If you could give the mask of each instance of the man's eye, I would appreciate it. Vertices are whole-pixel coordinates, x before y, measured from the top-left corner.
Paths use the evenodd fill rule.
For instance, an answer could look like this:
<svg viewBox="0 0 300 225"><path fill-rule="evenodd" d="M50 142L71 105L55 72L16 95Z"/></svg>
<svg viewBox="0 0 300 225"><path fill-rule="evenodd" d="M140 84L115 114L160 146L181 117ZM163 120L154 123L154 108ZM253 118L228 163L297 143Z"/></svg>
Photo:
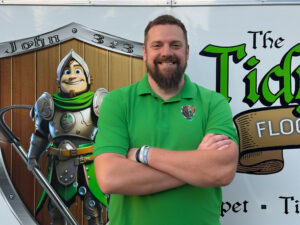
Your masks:
<svg viewBox="0 0 300 225"><path fill-rule="evenodd" d="M152 47L154 48L158 48L162 45L158 44L153 44Z"/></svg>
<svg viewBox="0 0 300 225"><path fill-rule="evenodd" d="M67 69L64 71L64 75L65 74L69 75L71 73L69 69Z"/></svg>
<svg viewBox="0 0 300 225"><path fill-rule="evenodd" d="M76 69L75 72L76 74L80 74L82 71L80 69Z"/></svg>
<svg viewBox="0 0 300 225"><path fill-rule="evenodd" d="M172 44L171 46L174 48L180 48L182 46L179 44Z"/></svg>

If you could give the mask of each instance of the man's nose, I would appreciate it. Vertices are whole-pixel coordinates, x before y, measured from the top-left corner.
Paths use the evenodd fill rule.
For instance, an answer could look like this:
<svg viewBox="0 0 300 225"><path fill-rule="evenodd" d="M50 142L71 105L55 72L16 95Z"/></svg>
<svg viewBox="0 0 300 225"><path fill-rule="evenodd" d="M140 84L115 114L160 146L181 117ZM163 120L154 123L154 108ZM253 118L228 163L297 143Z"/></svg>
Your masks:
<svg viewBox="0 0 300 225"><path fill-rule="evenodd" d="M168 55L172 55L172 48L171 50L170 46L166 45L164 45L162 49L162 50L161 54L167 56Z"/></svg>

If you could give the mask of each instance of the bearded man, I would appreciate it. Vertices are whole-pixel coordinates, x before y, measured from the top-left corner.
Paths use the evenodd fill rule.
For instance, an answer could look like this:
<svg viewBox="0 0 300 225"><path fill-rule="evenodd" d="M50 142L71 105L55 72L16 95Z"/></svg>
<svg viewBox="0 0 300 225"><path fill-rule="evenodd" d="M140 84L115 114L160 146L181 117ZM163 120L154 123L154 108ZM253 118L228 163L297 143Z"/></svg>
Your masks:
<svg viewBox="0 0 300 225"><path fill-rule="evenodd" d="M38 160L45 151L48 150L50 158L48 177L51 184L68 207L73 203L77 194L80 195L84 203L84 213L87 217L89 225L103 225L102 212L103 206L107 206L107 202L106 195L100 190L96 180L95 175L93 156L93 149L94 139L97 132L97 121L99 114L99 109L103 99L107 92L104 88L98 89L95 93L89 91L91 83L88 67L84 61L75 51L71 50L61 61L57 70L57 83L60 91L52 96L49 93L45 92L40 96L31 112L31 117L36 119L35 123L36 131L32 135L28 155L28 169L31 170L35 167L39 167ZM53 202L49 200L48 210L52 225L62 225L67 223ZM37 213L41 208L45 200L45 192L37 208ZM49 141L50 136L53 141Z"/></svg>
<svg viewBox="0 0 300 225"><path fill-rule="evenodd" d="M222 95L193 83L186 74L184 74L189 56L189 48L186 29L183 23L175 17L168 15L162 15L149 23L145 30L145 36L143 50L143 56L148 72L141 81L129 86L110 92L104 99L100 112L102 116L99 121L100 130L97 134L94 153L96 173L99 184L104 193L110 194L109 225L219 225L220 214L222 199L221 186L227 185L233 180L237 166L238 152L238 140L236 131L233 125L231 110L227 101Z"/></svg>

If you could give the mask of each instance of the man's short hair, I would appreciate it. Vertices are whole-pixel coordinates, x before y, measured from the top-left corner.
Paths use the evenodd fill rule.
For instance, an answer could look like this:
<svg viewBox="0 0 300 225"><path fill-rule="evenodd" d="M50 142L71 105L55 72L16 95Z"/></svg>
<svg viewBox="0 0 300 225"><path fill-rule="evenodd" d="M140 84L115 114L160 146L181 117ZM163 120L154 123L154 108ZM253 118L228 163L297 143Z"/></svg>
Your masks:
<svg viewBox="0 0 300 225"><path fill-rule="evenodd" d="M145 27L144 36L144 44L146 44L147 40L147 36L149 31L153 26L160 25L175 25L179 26L182 30L183 31L186 43L186 44L188 43L187 36L187 31L184 24L178 19L170 15L162 15L149 22L146 28Z"/></svg>

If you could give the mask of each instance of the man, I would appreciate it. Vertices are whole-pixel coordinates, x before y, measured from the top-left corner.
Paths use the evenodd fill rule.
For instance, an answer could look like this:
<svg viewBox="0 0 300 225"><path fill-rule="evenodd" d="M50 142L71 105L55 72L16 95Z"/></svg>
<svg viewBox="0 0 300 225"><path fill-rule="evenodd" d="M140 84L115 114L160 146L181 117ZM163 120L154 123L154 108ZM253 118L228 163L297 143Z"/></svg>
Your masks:
<svg viewBox="0 0 300 225"><path fill-rule="evenodd" d="M28 169L31 170L35 167L39 167L38 161L43 152L49 150L50 161L48 177L51 184L66 204L70 206L74 201L76 193L80 195L84 203L84 213L87 217L89 225L98 225L103 224L102 217L102 205L107 206L107 200L97 184L95 177L93 157L93 143L97 129L96 125L99 114L99 109L103 98L107 92L105 89L101 88L95 92L89 92L91 81L88 68L84 61L75 51L71 50L62 60L59 65L57 71L57 83L60 91L52 96L46 92L38 99L32 111L32 118L36 117L36 131L32 135L28 155ZM48 210L51 220L51 224L60 225L67 223L53 202L49 200ZM37 210L38 212L45 199L44 193ZM49 136L50 136L54 142L50 143Z"/></svg>
<svg viewBox="0 0 300 225"><path fill-rule="evenodd" d="M236 131L233 126L231 110L225 98L216 92L210 91L192 82L184 73L189 55L189 48L185 26L177 19L169 15L163 15L150 22L145 30L145 39L143 49L143 57L147 67L148 73L140 82L111 92L104 99L100 112L102 116L99 121L99 131L96 137L95 152L95 166L98 183L104 192L111 194L109 212L110 225L215 225L220 224L219 220L222 197L220 186L228 185L232 180L236 171L238 152Z"/></svg>

